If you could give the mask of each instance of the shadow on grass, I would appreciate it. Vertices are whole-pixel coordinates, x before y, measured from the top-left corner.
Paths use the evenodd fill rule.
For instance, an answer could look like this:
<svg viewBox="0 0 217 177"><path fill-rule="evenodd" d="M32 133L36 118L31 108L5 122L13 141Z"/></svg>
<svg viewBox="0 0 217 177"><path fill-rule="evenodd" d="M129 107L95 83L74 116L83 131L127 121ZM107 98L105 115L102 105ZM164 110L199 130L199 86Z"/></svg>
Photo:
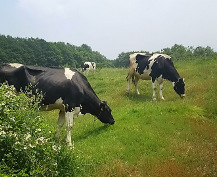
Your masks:
<svg viewBox="0 0 217 177"><path fill-rule="evenodd" d="M138 101L144 102L145 100L145 102L148 101L152 101L152 97L149 95L142 94L138 95L137 94L133 92L128 92L130 93L126 92L125 91L124 96L133 101L133 100Z"/></svg>
<svg viewBox="0 0 217 177"><path fill-rule="evenodd" d="M83 134L78 136L73 139L76 141L80 141L78 140L86 139L88 137L92 136L96 136L103 132L107 131L107 129L111 126L113 125L109 125L105 124L105 125L95 128L92 130L84 132Z"/></svg>

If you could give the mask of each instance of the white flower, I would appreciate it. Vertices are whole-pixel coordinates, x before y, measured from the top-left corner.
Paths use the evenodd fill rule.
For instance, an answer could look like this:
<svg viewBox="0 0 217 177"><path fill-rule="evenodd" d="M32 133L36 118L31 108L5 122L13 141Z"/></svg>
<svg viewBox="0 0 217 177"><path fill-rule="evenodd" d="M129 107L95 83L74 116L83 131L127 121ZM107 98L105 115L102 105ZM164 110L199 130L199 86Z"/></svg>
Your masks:
<svg viewBox="0 0 217 177"><path fill-rule="evenodd" d="M37 147L35 145L29 144L29 147L32 148Z"/></svg>
<svg viewBox="0 0 217 177"><path fill-rule="evenodd" d="M52 164L55 166L57 166L57 163Z"/></svg>
<svg viewBox="0 0 217 177"><path fill-rule="evenodd" d="M13 118L9 118L10 120L14 122L15 121L15 117L11 117Z"/></svg>
<svg viewBox="0 0 217 177"><path fill-rule="evenodd" d="M27 141L31 136L28 132L28 134L26 136L25 140Z"/></svg>
<svg viewBox="0 0 217 177"><path fill-rule="evenodd" d="M41 132L41 131L40 127L39 129L36 129L36 132Z"/></svg>
<svg viewBox="0 0 217 177"><path fill-rule="evenodd" d="M1 106L4 106L6 104L3 102L2 101Z"/></svg>
<svg viewBox="0 0 217 177"><path fill-rule="evenodd" d="M62 146L59 146L53 145L52 148L54 151L60 151L61 147Z"/></svg>
<svg viewBox="0 0 217 177"><path fill-rule="evenodd" d="M21 143L18 141L14 143L16 144L14 145L17 145Z"/></svg>
<svg viewBox="0 0 217 177"><path fill-rule="evenodd" d="M49 139L50 138L46 139L43 137L39 137L41 138L36 139L36 144L42 145L42 144L46 143Z"/></svg>
<svg viewBox="0 0 217 177"><path fill-rule="evenodd" d="M7 133L5 131L1 131L0 134L1 135L5 135Z"/></svg>

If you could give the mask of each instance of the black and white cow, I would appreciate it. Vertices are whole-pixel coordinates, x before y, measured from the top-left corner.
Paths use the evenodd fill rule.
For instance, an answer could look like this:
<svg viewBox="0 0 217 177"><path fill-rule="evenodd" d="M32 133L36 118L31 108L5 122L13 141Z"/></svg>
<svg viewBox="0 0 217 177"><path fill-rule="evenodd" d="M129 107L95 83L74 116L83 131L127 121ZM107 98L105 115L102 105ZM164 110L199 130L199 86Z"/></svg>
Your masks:
<svg viewBox="0 0 217 177"><path fill-rule="evenodd" d="M82 70L82 71L86 71L95 70L96 68L96 63L94 62L84 62L84 64Z"/></svg>
<svg viewBox="0 0 217 177"><path fill-rule="evenodd" d="M169 56L165 54L157 54L159 53L151 54L139 53L135 53L130 55L129 74L128 72L127 81L127 91L129 92L130 88L129 83L131 78L133 80L137 94L139 94L138 88L137 84L138 84L139 79L147 80L151 80L152 82L153 94L153 100L156 100L156 80L158 81L160 89L160 97L163 101L164 100L163 93L162 95L163 84L163 80L165 79L171 81L173 85L173 87L177 94L179 94L181 98L185 97L185 86L184 79L180 77L176 69L175 68L170 56Z"/></svg>
<svg viewBox="0 0 217 177"><path fill-rule="evenodd" d="M59 132L65 121L66 123L67 138L66 140L69 146L72 146L71 139L71 128L73 124L73 118L77 117L81 111L82 115L83 114L89 113L97 117L102 123L109 124L114 124L114 120L110 108L105 101L101 101L97 96L93 90L86 77L79 72L75 70L71 70L68 68L54 68L29 66L25 66L21 64L5 64L0 67L0 83L7 81L9 85L14 85L17 91L24 90L27 86L31 84L34 88L43 93L42 106L42 110L48 110L59 109L58 128L58 132Z"/></svg>

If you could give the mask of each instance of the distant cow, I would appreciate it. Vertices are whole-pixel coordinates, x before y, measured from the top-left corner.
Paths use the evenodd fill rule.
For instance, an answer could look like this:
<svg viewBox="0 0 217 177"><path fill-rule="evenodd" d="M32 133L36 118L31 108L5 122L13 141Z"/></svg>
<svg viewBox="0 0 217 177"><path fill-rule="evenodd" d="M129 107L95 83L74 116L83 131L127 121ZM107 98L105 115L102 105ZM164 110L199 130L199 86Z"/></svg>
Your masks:
<svg viewBox="0 0 217 177"><path fill-rule="evenodd" d="M96 68L96 63L94 62L84 62L84 64L82 70L82 71L86 71L95 70Z"/></svg>
<svg viewBox="0 0 217 177"><path fill-rule="evenodd" d="M114 120L110 108L105 101L101 101L97 96L90 85L85 76L75 70L71 70L68 68L54 68L29 66L25 66L21 64L5 64L0 67L0 83L7 81L9 85L14 85L17 91L24 90L29 84L33 85L33 94L35 91L35 89L43 93L42 106L42 110L48 110L59 109L58 128L58 134L60 130L66 120L67 139L66 139L69 146L71 146L71 128L73 124L73 118L77 117L81 111L82 115L83 114L89 113L95 116L103 123L114 124Z"/></svg>
<svg viewBox="0 0 217 177"><path fill-rule="evenodd" d="M152 80L153 96L153 100L156 100L156 80L158 81L160 89L160 97L163 101L164 100L163 93L162 95L163 84L163 80L165 79L171 81L173 85L173 87L177 94L179 94L182 99L185 95L185 86L184 79L180 77L176 69L175 68L170 56L169 56L165 54L153 54L151 55L143 53L135 53L130 55L129 74L128 72L127 81L127 91L129 92L130 88L129 83L131 78L133 80L137 94L139 94L138 88L137 84L138 84L139 79L148 80Z"/></svg>

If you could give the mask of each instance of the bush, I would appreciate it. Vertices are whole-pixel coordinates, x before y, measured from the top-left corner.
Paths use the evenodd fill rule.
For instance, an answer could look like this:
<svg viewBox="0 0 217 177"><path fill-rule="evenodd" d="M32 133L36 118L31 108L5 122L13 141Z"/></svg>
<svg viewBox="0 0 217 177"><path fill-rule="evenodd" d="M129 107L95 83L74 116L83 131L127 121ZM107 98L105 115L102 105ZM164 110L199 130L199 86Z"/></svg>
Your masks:
<svg viewBox="0 0 217 177"><path fill-rule="evenodd" d="M62 172L61 169L61 164L59 159L63 159L64 157L59 158L63 153L63 146L61 151L61 145L56 145L53 137L54 133L43 123L43 118L39 114L39 104L41 97L39 93L37 97L33 96L28 98L25 94L32 95L31 92L25 93L23 92L18 95L16 93L14 87L10 86L6 84L2 84L0 88L0 176L10 175L11 176L60 176L58 171ZM71 174L71 172L69 171L66 173Z"/></svg>

